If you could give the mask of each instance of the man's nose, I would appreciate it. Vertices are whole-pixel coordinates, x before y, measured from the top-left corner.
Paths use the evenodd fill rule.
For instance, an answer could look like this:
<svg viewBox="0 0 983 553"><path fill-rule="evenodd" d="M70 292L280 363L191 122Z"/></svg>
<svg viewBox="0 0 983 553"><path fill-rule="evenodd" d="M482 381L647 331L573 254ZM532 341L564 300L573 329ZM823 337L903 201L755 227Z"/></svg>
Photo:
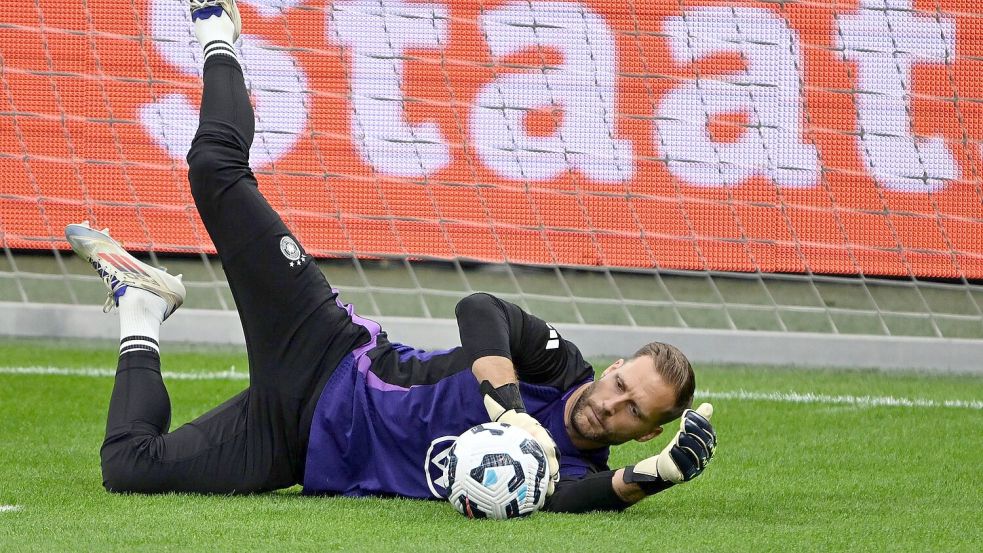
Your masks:
<svg viewBox="0 0 983 553"><path fill-rule="evenodd" d="M601 404L601 411L604 416L609 416L613 414L616 401L613 397L605 400Z"/></svg>
<svg viewBox="0 0 983 553"><path fill-rule="evenodd" d="M609 416L614 415L619 407L628 400L627 396L624 394L619 394L619 395L605 399L601 404L601 408L604 415Z"/></svg>

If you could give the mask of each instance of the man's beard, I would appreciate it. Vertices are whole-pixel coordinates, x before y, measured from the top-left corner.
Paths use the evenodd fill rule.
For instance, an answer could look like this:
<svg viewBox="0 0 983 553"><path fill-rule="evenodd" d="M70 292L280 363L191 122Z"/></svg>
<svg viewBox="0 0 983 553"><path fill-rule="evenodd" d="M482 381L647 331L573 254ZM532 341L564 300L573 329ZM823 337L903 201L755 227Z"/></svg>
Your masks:
<svg viewBox="0 0 983 553"><path fill-rule="evenodd" d="M590 396L594 393L596 382L592 382L588 386L586 390L578 397L571 411L571 424L573 428L582 438L601 443L609 443L603 429L596 429L591 426L588 420L588 410L590 410L589 402Z"/></svg>

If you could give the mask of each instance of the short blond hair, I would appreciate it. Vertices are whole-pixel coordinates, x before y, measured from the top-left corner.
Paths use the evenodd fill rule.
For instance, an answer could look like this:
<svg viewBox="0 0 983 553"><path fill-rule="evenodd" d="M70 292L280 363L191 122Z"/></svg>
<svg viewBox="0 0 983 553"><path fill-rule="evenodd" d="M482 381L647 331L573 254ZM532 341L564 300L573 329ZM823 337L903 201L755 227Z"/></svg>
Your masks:
<svg viewBox="0 0 983 553"><path fill-rule="evenodd" d="M648 356L653 360L656 370L668 384L672 386L676 393L676 399L671 410L663 414L659 421L660 425L679 418L686 409L691 408L695 389L695 375L688 359L679 349L674 346L660 342L652 342L642 347L634 354L633 358Z"/></svg>

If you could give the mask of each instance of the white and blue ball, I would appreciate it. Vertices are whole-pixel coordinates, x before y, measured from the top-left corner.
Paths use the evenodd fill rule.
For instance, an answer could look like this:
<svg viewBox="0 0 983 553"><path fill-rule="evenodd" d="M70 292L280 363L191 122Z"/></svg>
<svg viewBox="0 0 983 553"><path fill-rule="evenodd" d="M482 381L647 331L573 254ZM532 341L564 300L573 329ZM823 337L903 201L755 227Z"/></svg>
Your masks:
<svg viewBox="0 0 983 553"><path fill-rule="evenodd" d="M539 510L545 503L549 477L546 456L540 444L526 430L507 424L490 422L475 426L462 434L451 448L448 455L448 499L457 510L470 518L482 518L503 519L527 516Z"/></svg>

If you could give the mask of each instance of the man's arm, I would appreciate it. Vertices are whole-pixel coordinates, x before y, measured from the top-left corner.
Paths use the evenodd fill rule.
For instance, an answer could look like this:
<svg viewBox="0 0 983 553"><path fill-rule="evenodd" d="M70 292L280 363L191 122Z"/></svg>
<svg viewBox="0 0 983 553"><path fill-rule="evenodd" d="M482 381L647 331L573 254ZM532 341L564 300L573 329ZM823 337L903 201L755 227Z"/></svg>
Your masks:
<svg viewBox="0 0 983 553"><path fill-rule="evenodd" d="M472 370L478 382L488 381L495 388L518 382L516 372L511 358L495 355L487 355L474 360L472 364Z"/></svg>
<svg viewBox="0 0 983 553"><path fill-rule="evenodd" d="M531 366L527 363L518 363L521 368L517 371L517 361L525 357L533 357L532 353L522 351L532 349L532 344L538 341L541 348L545 348L550 327L544 322L529 315L513 304L484 293L477 293L464 298L457 304L455 312L457 319L462 346L472 364L472 370L479 383L488 382L494 389L518 383L520 372L524 380L538 380L560 364L554 355L546 359L538 358L536 364Z"/></svg>
<svg viewBox="0 0 983 553"><path fill-rule="evenodd" d="M554 328L541 319L526 312L516 305L486 293L476 293L462 299L455 309L462 347L470 358L475 376L479 381L488 380L496 386L518 381L548 385L566 389L593 374L593 368L585 362L576 347L562 339Z"/></svg>
<svg viewBox="0 0 983 553"><path fill-rule="evenodd" d="M557 512L580 513L592 511L618 511L623 510L649 496L665 490L681 482L689 481L701 474L712 457L716 446L716 434L709 422L712 412L712 405L705 403L696 410L687 410L683 415L679 430L670 443L657 455L646 459L634 465L613 471L606 471L590 475L581 480L559 482L555 492L547 501L544 510Z"/></svg>
<svg viewBox="0 0 983 553"><path fill-rule="evenodd" d="M463 349L471 360L473 373L479 383L484 405L491 420L515 425L529 432L545 450L550 477L547 495L551 495L559 478L559 451L548 431L534 418L527 414L518 386L519 376L525 381L546 382L566 372L566 347L560 347L560 340L554 329L541 320L526 313L516 306L487 294L470 295L458 303L456 313Z"/></svg>
<svg viewBox="0 0 983 553"><path fill-rule="evenodd" d="M544 511L571 513L582 513L596 511L621 511L649 496L672 486L668 481L661 490L646 492L637 484L624 482L624 468L591 474L579 480L567 480L558 482L554 493L547 501L543 508Z"/></svg>
<svg viewBox="0 0 983 553"><path fill-rule="evenodd" d="M640 485L633 483L628 483L624 481L624 476L625 468L615 470L612 476L612 487L616 495L623 501L630 505L636 503L649 496L669 488L674 484L666 482L664 488L657 490L649 490L653 493L647 493L642 489Z"/></svg>
<svg viewBox="0 0 983 553"><path fill-rule="evenodd" d="M511 384L517 384L518 380L512 357L512 336L513 331L506 308L495 298L487 294L473 294L460 301L455 309L462 345L472 362L472 371L479 383L487 381L493 388L498 388Z"/></svg>

